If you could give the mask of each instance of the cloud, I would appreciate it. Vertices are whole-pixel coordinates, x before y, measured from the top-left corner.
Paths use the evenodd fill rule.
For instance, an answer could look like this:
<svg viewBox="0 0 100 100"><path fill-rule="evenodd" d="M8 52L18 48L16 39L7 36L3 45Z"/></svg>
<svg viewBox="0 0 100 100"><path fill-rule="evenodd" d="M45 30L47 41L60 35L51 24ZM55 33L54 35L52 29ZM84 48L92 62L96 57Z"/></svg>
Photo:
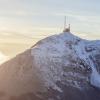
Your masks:
<svg viewBox="0 0 100 100"><path fill-rule="evenodd" d="M6 56L1 52L0 53L0 64L5 63L3 62L7 61L8 57Z"/></svg>

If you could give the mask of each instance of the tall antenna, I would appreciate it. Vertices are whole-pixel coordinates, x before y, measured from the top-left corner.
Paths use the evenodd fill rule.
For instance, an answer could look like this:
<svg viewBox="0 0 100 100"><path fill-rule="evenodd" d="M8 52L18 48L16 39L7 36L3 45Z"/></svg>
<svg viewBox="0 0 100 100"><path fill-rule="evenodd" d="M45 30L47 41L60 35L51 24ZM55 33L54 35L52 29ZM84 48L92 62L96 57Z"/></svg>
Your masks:
<svg viewBox="0 0 100 100"><path fill-rule="evenodd" d="M63 32L70 32L70 25L71 24L67 25L66 20L66 15L64 18L64 28Z"/></svg>
<svg viewBox="0 0 100 100"><path fill-rule="evenodd" d="M64 29L66 29L66 15L64 18Z"/></svg>

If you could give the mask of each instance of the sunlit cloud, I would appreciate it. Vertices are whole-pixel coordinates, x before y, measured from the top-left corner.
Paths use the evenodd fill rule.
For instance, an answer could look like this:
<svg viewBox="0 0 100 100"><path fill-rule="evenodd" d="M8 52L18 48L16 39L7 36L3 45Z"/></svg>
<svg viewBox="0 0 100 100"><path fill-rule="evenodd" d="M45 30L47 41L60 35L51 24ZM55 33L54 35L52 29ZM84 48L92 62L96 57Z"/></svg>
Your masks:
<svg viewBox="0 0 100 100"><path fill-rule="evenodd" d="M0 64L5 63L3 62L7 61L8 57L6 56L1 52L0 53Z"/></svg>

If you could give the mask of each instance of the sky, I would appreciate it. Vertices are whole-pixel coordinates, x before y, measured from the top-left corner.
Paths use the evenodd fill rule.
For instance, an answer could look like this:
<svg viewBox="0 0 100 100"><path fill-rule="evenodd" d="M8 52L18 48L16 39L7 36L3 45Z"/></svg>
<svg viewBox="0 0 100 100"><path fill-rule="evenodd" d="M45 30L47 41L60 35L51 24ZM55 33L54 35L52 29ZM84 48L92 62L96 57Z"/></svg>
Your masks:
<svg viewBox="0 0 100 100"><path fill-rule="evenodd" d="M12 51L15 45L15 44L19 44L22 46L19 47L19 48L24 50L27 47L27 45L32 45L38 41L39 40L50 35L63 32L62 31L64 26L64 16L67 16L67 21L68 25L70 22L71 26L71 32L83 38L92 40L100 39L100 27L99 29L100 23L100 0L0 0L0 50L4 52L4 50L13 52L10 50L12 49ZM11 47L12 43L14 45ZM23 46L21 44L24 44L24 46ZM7 49L10 48L9 50Z"/></svg>
<svg viewBox="0 0 100 100"><path fill-rule="evenodd" d="M13 32L13 36L17 34L15 33L21 34L28 35L26 36L34 37L34 39L37 34L40 36L44 36L48 34L51 34L61 32L63 29L64 16L67 16L67 22L71 24L71 26L72 32L76 33L80 33L83 37L85 36L90 39L100 39L100 31L99 27L100 23L100 8L99 3L100 5L100 0L0 0L0 33L7 35L10 35L10 38Z"/></svg>

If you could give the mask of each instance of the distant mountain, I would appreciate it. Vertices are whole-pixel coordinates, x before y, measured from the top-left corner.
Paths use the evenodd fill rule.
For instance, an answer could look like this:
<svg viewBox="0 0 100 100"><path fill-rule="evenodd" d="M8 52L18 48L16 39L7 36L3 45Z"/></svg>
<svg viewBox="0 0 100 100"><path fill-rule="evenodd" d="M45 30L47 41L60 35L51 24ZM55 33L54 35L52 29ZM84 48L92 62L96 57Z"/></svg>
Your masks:
<svg viewBox="0 0 100 100"><path fill-rule="evenodd" d="M5 63L0 66L0 100L51 100L100 100L100 89L99 91L100 85L100 41L91 41L85 40L73 35L72 33L68 32L64 32L60 34L48 37L40 41L28 50L23 53L18 55L14 58Z"/></svg>

